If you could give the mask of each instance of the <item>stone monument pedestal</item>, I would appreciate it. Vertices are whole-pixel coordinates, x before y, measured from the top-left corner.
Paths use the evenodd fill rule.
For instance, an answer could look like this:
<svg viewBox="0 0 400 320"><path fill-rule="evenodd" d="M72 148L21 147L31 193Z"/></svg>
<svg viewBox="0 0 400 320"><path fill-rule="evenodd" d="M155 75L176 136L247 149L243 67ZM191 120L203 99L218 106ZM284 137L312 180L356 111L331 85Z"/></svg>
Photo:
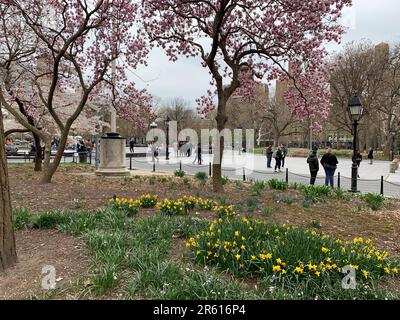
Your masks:
<svg viewBox="0 0 400 320"><path fill-rule="evenodd" d="M100 164L99 168L96 172L96 175L101 176L130 176L130 171L126 167L125 161L126 159L126 140L121 136L117 133L108 133L107 135L101 138L100 151Z"/></svg>

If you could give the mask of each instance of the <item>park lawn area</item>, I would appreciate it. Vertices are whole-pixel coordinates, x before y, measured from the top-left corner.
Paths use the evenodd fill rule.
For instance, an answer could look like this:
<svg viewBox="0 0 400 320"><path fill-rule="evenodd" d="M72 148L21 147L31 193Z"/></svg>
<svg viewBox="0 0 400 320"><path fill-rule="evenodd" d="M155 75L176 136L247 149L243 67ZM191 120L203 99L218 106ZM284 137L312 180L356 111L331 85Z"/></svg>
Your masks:
<svg viewBox="0 0 400 320"><path fill-rule="evenodd" d="M168 176L133 176L129 178L102 178L89 173L92 168L69 165L61 166L52 185L38 185L39 174L33 173L31 166L11 165L9 169L16 227L23 232L49 231L81 241L78 247L85 246L84 263L78 264L79 270L72 272L68 283L62 283L58 289L44 293L40 290L27 290L25 298L54 299L270 299L357 298L361 299L388 298L397 298L400 287L397 275L397 259L400 255L399 240L400 203L396 200L387 200L376 210L371 209L374 203L348 193L305 190L297 185L286 190L278 183L268 185L258 183L225 181L225 191L217 195L212 193L208 181ZM179 199L185 196L212 200L223 209L233 205L238 218L224 218L225 210L220 211L222 221L236 219L239 224L242 218L269 224L265 227L270 229L270 224L299 228L299 234L293 231L296 237L305 237L310 232L317 234L321 232L336 239L351 241L355 238L371 239L378 250L386 250L393 261L391 275L383 276L377 271L371 270L371 282L361 289L353 291L339 289L326 282L319 282L312 278L307 282L286 281L271 284L271 278L252 273L244 274L235 269L234 265L216 262L204 264L195 259L196 252L187 247L188 240L209 230L218 213L194 207L187 215L169 216L160 213L153 203L136 211L122 210L116 205L110 206L110 200L115 196L120 202L124 198L134 201L147 194L159 196L157 201ZM318 256L321 248L314 248L308 254ZM228 221L222 228L230 228ZM298 240L292 240L295 248Z"/></svg>

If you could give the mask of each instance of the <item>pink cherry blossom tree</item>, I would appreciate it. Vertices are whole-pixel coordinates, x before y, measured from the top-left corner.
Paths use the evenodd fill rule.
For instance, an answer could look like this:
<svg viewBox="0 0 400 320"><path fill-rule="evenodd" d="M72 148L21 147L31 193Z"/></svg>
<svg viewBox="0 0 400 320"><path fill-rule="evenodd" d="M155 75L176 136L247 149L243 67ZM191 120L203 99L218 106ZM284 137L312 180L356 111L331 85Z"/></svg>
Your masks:
<svg viewBox="0 0 400 320"><path fill-rule="evenodd" d="M146 91L135 89L135 84L129 81L125 71L128 67L134 70L139 65L146 63L148 48L142 28L138 27L138 14L139 6L137 2L126 0L34 0L30 1L12 0L0 0L1 10L7 14L0 27L0 39L6 40L2 43L0 60L4 81L0 95L1 103L19 123L45 141L46 151L42 182L46 183L50 182L61 161L70 131L74 124L86 125L87 121L79 121L79 119L91 119L91 111L85 116L89 104L98 108L115 108L121 117L135 120L136 125L145 125L141 115L151 113L151 98ZM60 144L54 161L50 162L50 140L55 135L60 136ZM117 62L116 73L111 72L113 61Z"/></svg>
<svg viewBox="0 0 400 320"><path fill-rule="evenodd" d="M222 131L227 121L226 106L228 99L239 89L250 94L252 88L246 89L250 76L268 82L278 78L285 78L291 81L291 89L286 96L287 103L294 114L306 115L313 120L313 125L317 126L319 114L327 114L329 104L324 80L322 62L326 52L320 48L325 42L338 41L345 30L338 23L343 7L352 5L350 0L172 0L142 0L142 13L145 28L154 42L164 49L172 61L176 61L180 56L200 58L202 65L208 69L212 78L212 88L207 95L199 99L200 111L206 113L212 109L217 108L217 129ZM218 156L214 157L214 168L213 184L215 192L222 189L221 178L221 165L224 141L221 137ZM285 66L288 61L298 66L290 74ZM217 107L214 102L213 96L217 96ZM245 73L248 77L241 77Z"/></svg>

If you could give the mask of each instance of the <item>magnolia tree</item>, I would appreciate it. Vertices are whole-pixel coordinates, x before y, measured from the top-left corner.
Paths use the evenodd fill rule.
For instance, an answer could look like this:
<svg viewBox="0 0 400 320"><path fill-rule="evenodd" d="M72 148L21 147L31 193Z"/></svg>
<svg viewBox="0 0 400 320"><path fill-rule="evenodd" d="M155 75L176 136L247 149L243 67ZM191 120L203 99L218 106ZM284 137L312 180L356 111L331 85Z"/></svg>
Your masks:
<svg viewBox="0 0 400 320"><path fill-rule="evenodd" d="M0 27L0 37L6 45L2 46L2 70L4 81L0 95L1 102L8 112L12 114L18 122L45 141L46 146L45 163L42 182L50 182L62 158L70 130L79 123L79 119L94 119L101 109L114 107L121 117L134 121L138 126L145 124L142 115L151 112L151 97L143 90L135 89L134 83L129 82L125 73L127 67L135 69L139 64L145 64L148 51L141 29L137 25L138 4L133 1L123 0L42 0L24 1L0 0L3 12L7 12ZM60 138L60 144L53 162L50 162L50 149L51 137L57 134ZM113 73L112 62L117 63ZM88 110L88 105L92 105L92 110ZM86 121L80 121L83 126ZM24 112L20 111L23 105Z"/></svg>
<svg viewBox="0 0 400 320"><path fill-rule="evenodd" d="M326 86L322 63L326 52L321 48L324 42L339 41L344 30L338 23L343 7L352 5L350 0L166 0L142 0L142 12L145 28L154 42L165 50L172 61L176 61L179 56L192 57L199 57L204 67L208 68L211 75L213 88L203 97L198 100L202 113L217 108L217 129L222 131L227 121L226 106L227 101L240 86L245 91L247 81L239 79L241 74L246 73L268 82L278 78L286 78L291 81L291 89L286 96L286 102L294 114L301 116L307 115L312 120L312 125L317 126L317 119L322 115L328 115L329 98L326 94ZM216 149L220 154L214 157L214 172L213 183L215 192L221 189L221 163L224 143L222 138ZM298 66L289 73L284 66L289 61ZM214 103L213 96L217 96L217 107Z"/></svg>

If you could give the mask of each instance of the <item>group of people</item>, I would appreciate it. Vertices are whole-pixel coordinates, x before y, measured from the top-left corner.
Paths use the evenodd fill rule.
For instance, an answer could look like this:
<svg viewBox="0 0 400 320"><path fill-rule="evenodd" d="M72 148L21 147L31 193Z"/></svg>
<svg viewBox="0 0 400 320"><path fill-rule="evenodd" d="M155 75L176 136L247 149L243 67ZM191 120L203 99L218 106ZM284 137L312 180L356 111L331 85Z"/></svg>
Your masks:
<svg viewBox="0 0 400 320"><path fill-rule="evenodd" d="M320 162L325 172L325 185L334 187L334 176L337 168L338 162L337 156L332 153L332 149L328 148L322 158ZM320 168L319 163L317 152L318 154L318 149L314 148L311 153L307 159L307 163L309 164L310 174L311 175L310 184L314 185Z"/></svg>
<svg viewBox="0 0 400 320"><path fill-rule="evenodd" d="M337 157L332 153L332 149L328 148L322 158L320 162L325 172L325 185L334 187L334 176L337 169L338 161ZM311 177L310 184L313 185L315 184L316 178L319 171L318 150L317 148L314 148L311 153L307 159L307 163L309 164L309 168ZM354 159L357 166L359 168L363 159L360 151L357 151ZM374 152L371 147L368 152L368 157L370 165L372 165L374 157L373 152ZM360 177L358 174L358 178Z"/></svg>
<svg viewBox="0 0 400 320"><path fill-rule="evenodd" d="M183 156L184 155L191 158L193 152L195 156L193 163L194 165L196 162L200 165L202 165L202 147L201 143L198 143L197 148L193 148L193 147L190 143L190 148L187 148L183 149L184 146L181 147L180 151L184 150ZM152 143L151 145L150 143L150 148L152 156L152 160L154 163L156 159L158 163L159 161L159 148L156 144ZM133 152L133 147L131 150L132 154Z"/></svg>
<svg viewBox="0 0 400 320"><path fill-rule="evenodd" d="M287 156L288 152L288 150L286 146L282 144L274 151L273 150L272 145L269 145L266 150L267 162L267 168L272 168L272 159L275 159L275 169L274 167L275 172L281 172L281 169L284 168L285 164L285 160Z"/></svg>
<svg viewBox="0 0 400 320"><path fill-rule="evenodd" d="M307 164L308 162L311 177L310 182L311 185L314 185L316 181L317 175L320 169L320 163L323 168L325 172L325 185L334 187L334 176L339 162L335 154L332 153L332 149L328 148L323 156L319 162L318 155L318 148L314 147L307 159ZM285 164L285 160L289 151L285 145L281 144L274 152L272 145L269 145L266 150L267 162L267 167L272 169L272 159L275 159L275 163L274 172L281 172L281 168L284 168ZM357 150L355 161L358 167L360 167L363 158L361 153ZM374 151L371 147L368 152L368 157L370 165L374 164L373 163L374 155L373 156Z"/></svg>

